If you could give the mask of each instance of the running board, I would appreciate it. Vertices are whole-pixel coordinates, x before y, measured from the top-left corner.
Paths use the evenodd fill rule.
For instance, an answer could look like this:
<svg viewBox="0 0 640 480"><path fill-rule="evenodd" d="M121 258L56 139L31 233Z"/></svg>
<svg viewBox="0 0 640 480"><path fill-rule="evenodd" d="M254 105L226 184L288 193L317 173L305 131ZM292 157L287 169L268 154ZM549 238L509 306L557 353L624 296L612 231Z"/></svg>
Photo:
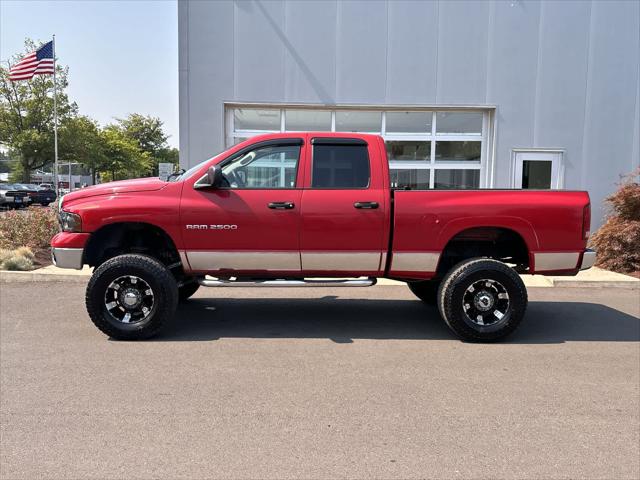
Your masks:
<svg viewBox="0 0 640 480"><path fill-rule="evenodd" d="M315 279L311 280L304 279L300 280L292 280L276 279L270 280L238 281L214 279L208 279L204 278L199 280L200 285L207 287L367 287L375 285L378 279L374 278L350 279L330 280Z"/></svg>

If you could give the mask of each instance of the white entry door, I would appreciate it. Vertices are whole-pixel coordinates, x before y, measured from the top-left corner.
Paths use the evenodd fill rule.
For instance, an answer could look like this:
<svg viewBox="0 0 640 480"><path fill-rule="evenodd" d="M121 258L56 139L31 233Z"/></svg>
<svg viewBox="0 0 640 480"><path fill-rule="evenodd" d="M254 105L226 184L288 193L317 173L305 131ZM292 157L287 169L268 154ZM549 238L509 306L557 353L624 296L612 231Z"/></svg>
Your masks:
<svg viewBox="0 0 640 480"><path fill-rule="evenodd" d="M563 153L560 151L549 152L545 151L516 151L514 154L514 173L513 184L514 188L527 189L560 189L564 187L562 157Z"/></svg>

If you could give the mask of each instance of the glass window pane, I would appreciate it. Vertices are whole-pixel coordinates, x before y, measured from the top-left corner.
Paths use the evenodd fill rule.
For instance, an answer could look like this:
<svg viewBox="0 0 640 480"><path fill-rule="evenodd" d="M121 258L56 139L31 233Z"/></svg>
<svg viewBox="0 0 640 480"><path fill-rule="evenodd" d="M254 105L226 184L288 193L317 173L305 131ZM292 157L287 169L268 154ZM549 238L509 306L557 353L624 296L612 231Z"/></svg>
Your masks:
<svg viewBox="0 0 640 480"><path fill-rule="evenodd" d="M525 160L523 161L522 176L522 189L551 189L552 161Z"/></svg>
<svg viewBox="0 0 640 480"><path fill-rule="evenodd" d="M482 128L483 112L437 112L436 117L436 131L438 135L472 134L477 135L482 135Z"/></svg>
<svg viewBox="0 0 640 480"><path fill-rule="evenodd" d="M435 174L434 189L475 189L479 188L480 170L474 170L442 169L436 169Z"/></svg>
<svg viewBox="0 0 640 480"><path fill-rule="evenodd" d="M300 146L275 146L258 148L238 156L221 168L222 172L230 187L236 189L289 188L295 188L296 173L300 150Z"/></svg>
<svg viewBox="0 0 640 480"><path fill-rule="evenodd" d="M311 110L287 110L285 113L285 129L288 131L331 131L331 111Z"/></svg>
<svg viewBox="0 0 640 480"><path fill-rule="evenodd" d="M418 190L424 190L429 189L429 185L430 169L390 169L391 187L394 188L406 188Z"/></svg>
<svg viewBox="0 0 640 480"><path fill-rule="evenodd" d="M280 131L280 109L234 109L234 130L259 130Z"/></svg>
<svg viewBox="0 0 640 480"><path fill-rule="evenodd" d="M381 132L381 112L367 111L336 111L336 131L347 132Z"/></svg>
<svg viewBox="0 0 640 480"><path fill-rule="evenodd" d="M430 161L430 156L431 142L425 141L385 141L388 159L390 161Z"/></svg>
<svg viewBox="0 0 640 480"><path fill-rule="evenodd" d="M249 138L250 137L235 137L233 140L234 143L232 144L236 145L243 142Z"/></svg>
<svg viewBox="0 0 640 480"><path fill-rule="evenodd" d="M481 159L481 148L482 142L476 141L437 141L435 148L435 162L479 162Z"/></svg>
<svg viewBox="0 0 640 480"><path fill-rule="evenodd" d="M314 145L313 154L312 188L365 188L369 186L370 170L367 146L355 145Z"/></svg>
<svg viewBox="0 0 640 480"><path fill-rule="evenodd" d="M420 133L431 134L432 124L432 112L394 112L386 112L386 132L391 133Z"/></svg>

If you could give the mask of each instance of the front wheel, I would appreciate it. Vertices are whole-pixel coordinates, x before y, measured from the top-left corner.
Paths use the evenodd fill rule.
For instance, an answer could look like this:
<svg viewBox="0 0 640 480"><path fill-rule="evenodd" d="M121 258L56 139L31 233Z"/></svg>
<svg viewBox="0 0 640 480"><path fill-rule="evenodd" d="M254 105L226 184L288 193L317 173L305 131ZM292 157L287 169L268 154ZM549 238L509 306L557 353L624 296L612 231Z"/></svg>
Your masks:
<svg viewBox="0 0 640 480"><path fill-rule="evenodd" d="M149 256L134 254L126 254L111 258L95 270L87 287L85 300L88 313L94 324L104 333L115 339L126 340L136 340L148 338L158 333L173 317L178 301L178 290L176 281L170 271L159 261Z"/></svg>
<svg viewBox="0 0 640 480"><path fill-rule="evenodd" d="M465 341L487 342L498 341L510 334L517 328L523 319L526 309L528 300L526 288L521 278L513 269L501 262L491 259L481 258L464 261L455 266L444 278L438 292L438 307L443 318L452 331Z"/></svg>
<svg viewBox="0 0 640 480"><path fill-rule="evenodd" d="M183 302L190 298L198 290L200 286L198 282L194 280L189 282L182 285L178 287L179 298L179 302Z"/></svg>

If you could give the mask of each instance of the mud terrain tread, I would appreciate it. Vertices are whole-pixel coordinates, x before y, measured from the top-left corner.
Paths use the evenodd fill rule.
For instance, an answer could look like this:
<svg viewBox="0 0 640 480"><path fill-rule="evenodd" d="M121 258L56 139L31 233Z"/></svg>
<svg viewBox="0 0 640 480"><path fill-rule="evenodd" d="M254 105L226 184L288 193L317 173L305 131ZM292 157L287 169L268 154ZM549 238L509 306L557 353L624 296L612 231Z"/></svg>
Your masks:
<svg viewBox="0 0 640 480"><path fill-rule="evenodd" d="M126 254L111 258L97 268L94 272L87 286L85 298L86 307L90 318L97 328L110 337L121 340L139 340L149 338L157 334L173 318L178 302L178 290L176 282L170 271L161 263L153 257L137 254ZM108 284L117 276L135 273L143 275L154 291L156 304L152 313L152 318L140 328L135 330L124 330L118 328L108 321L104 308L104 292Z"/></svg>
<svg viewBox="0 0 640 480"><path fill-rule="evenodd" d="M528 301L527 290L520 276L509 266L499 261L486 258L477 258L464 261L454 266L444 278L438 291L438 309L447 326L462 339L471 342L493 342L503 339L514 331L522 321ZM512 311L510 320L503 328L494 332L479 332L470 327L456 315L462 310L461 306L454 305L453 296L457 285L464 281L467 277L480 271L496 271L507 276L511 283L507 288L515 289L515 302L521 304Z"/></svg>

